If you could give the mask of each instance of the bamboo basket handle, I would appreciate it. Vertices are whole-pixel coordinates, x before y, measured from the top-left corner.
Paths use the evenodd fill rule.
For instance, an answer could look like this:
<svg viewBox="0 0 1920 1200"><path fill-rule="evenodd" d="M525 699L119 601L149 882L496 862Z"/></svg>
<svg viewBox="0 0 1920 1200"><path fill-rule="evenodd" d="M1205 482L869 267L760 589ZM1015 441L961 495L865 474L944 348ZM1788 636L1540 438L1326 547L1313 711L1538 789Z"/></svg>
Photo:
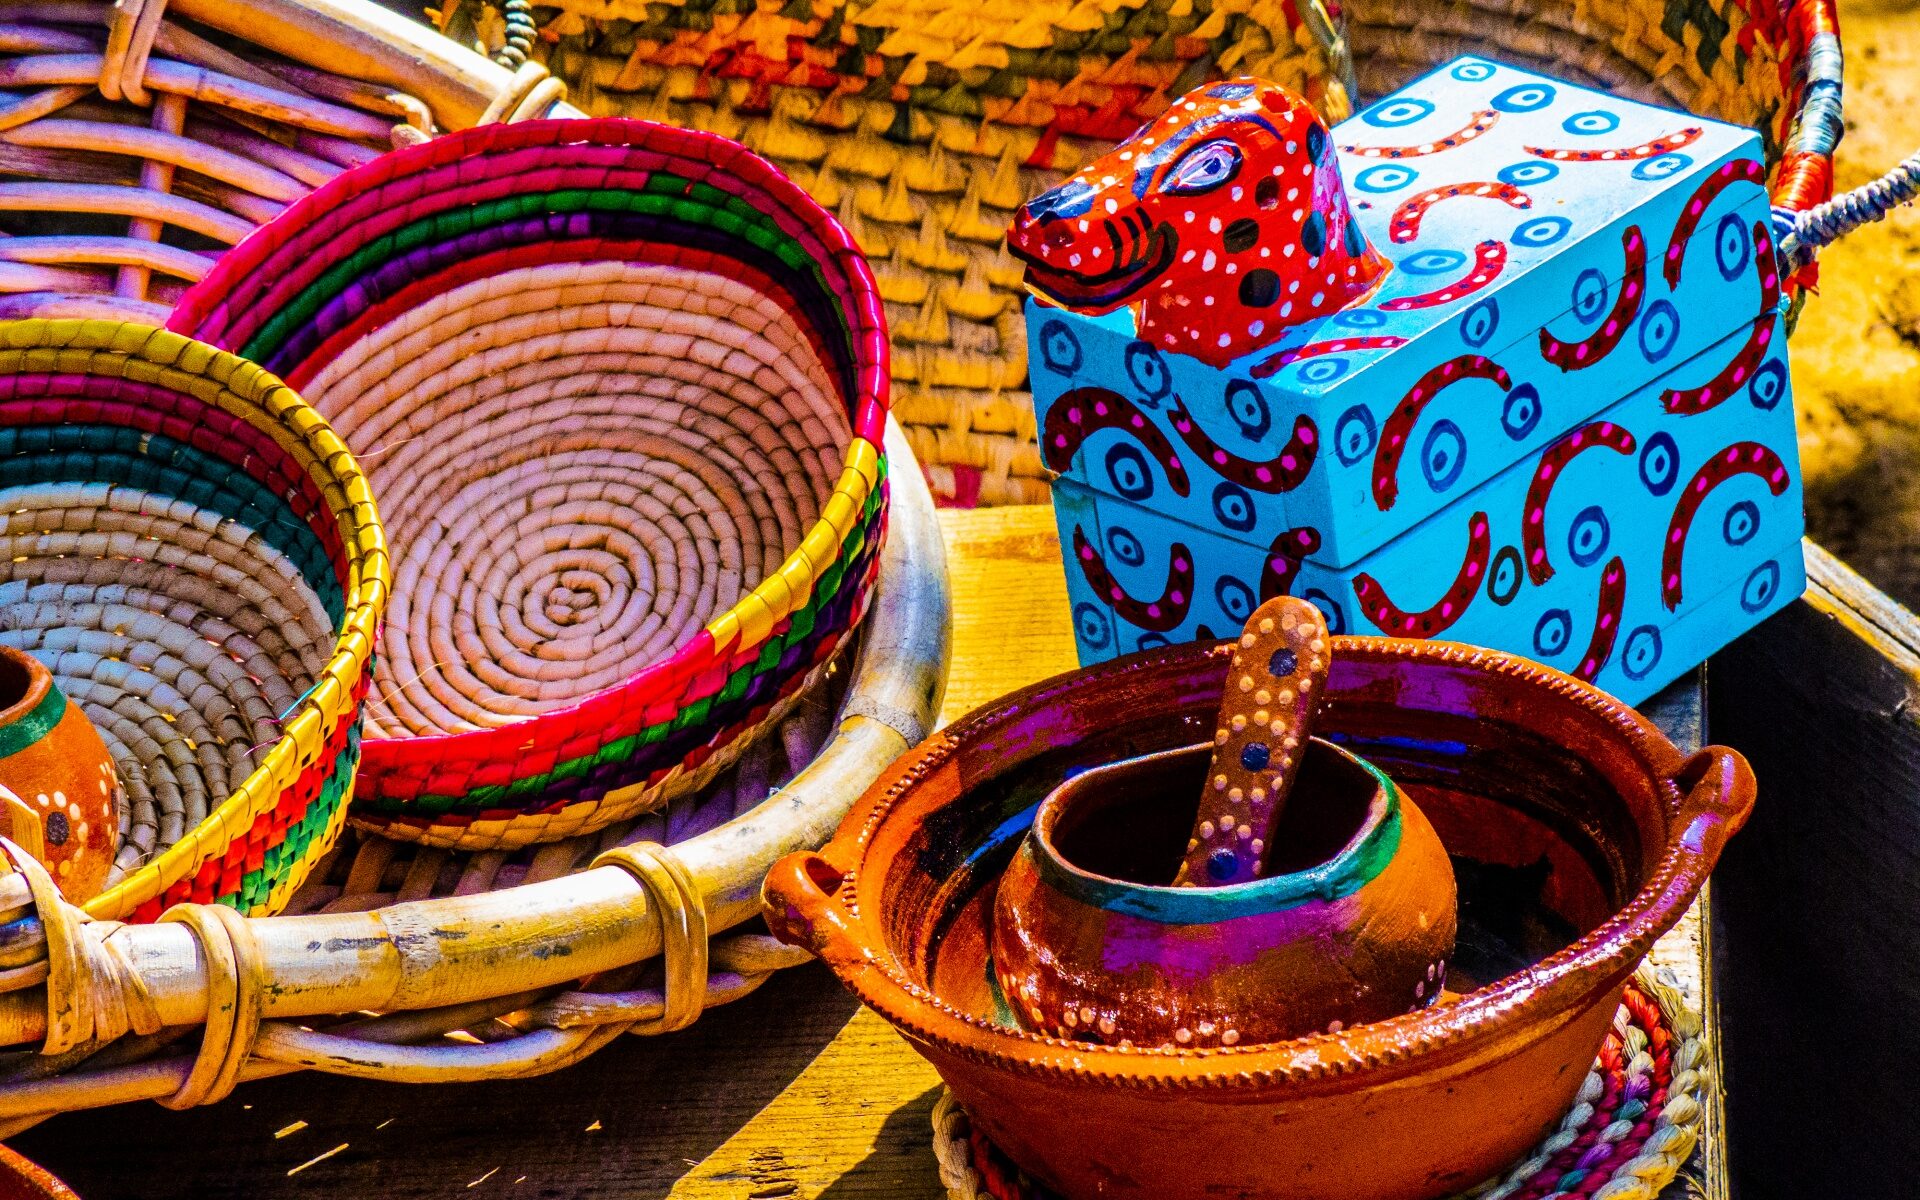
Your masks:
<svg viewBox="0 0 1920 1200"><path fill-rule="evenodd" d="M758 913L760 879L779 856L824 843L871 780L931 727L943 694L950 637L948 580L931 497L898 425L888 424L892 508L881 578L837 731L815 760L782 790L748 813L671 849L640 846L579 874L501 891L400 904L372 912L232 920L199 906L180 906L172 920L142 927L84 921L50 894L39 897L43 933L38 962L1 964L0 1044L41 1043L43 1054L89 1051L131 1032L146 1035L170 1026L210 1025L196 1054L128 1063L120 1046L66 1075L0 1084L0 1134L54 1112L140 1099L211 1102L238 1082L306 1067L413 1083L523 1076L570 1065L626 1030L661 1031L689 1022L703 1004L744 994L771 970L796 961L791 951L762 936L733 936L708 947L708 934L732 928ZM566 991L572 980L591 975L623 987L628 967L663 953L668 955L665 993ZM525 1032L492 1044L397 1045L502 1014ZM43 869L21 854L18 873L0 879L0 915L27 911ZM386 1011L375 1023L304 1030L294 1018L365 1010Z"/></svg>

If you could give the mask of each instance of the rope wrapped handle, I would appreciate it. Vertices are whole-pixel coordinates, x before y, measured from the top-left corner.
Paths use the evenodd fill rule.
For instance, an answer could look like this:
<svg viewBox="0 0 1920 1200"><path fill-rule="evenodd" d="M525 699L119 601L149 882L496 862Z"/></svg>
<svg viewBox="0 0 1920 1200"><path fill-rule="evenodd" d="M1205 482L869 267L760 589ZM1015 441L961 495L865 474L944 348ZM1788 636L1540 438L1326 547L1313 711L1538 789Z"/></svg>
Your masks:
<svg viewBox="0 0 1920 1200"><path fill-rule="evenodd" d="M1884 219L1889 212L1920 197L1920 149L1878 179L1801 212L1776 209L1776 222L1784 226L1778 249L1784 267L1790 274L1810 265L1818 251L1862 226Z"/></svg>

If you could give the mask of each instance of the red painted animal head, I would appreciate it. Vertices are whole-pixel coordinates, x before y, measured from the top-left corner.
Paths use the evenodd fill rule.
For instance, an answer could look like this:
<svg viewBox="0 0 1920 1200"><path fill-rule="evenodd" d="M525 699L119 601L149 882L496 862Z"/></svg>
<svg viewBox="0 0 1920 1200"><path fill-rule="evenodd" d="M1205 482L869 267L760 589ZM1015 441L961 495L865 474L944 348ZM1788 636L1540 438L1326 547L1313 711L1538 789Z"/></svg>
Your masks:
<svg viewBox="0 0 1920 1200"><path fill-rule="evenodd" d="M1292 325L1345 308L1375 290L1389 268L1353 222L1330 138L1318 116L1296 95L1274 83L1243 78L1202 86L1174 103L1157 121L1018 211L1008 245L1028 266L1027 285L1045 300L1094 316L1137 303L1139 337L1157 346L1187 353L1218 367L1278 339Z"/></svg>

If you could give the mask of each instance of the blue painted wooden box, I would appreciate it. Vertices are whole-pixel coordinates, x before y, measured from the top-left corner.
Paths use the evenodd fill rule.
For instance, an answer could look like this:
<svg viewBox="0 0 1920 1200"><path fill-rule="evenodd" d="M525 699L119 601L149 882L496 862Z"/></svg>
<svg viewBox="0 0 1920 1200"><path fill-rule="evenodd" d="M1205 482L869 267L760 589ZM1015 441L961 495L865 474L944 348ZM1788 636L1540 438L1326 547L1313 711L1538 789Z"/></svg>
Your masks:
<svg viewBox="0 0 1920 1200"><path fill-rule="evenodd" d="M1231 633L1262 597L1284 589L1314 600L1336 631L1448 638L1518 652L1589 679L1636 703L1803 590L1801 494L1779 289L1757 136L1750 131L1620 99L1477 58L1460 58L1333 130L1356 221L1395 269L1366 302L1290 330L1282 340L1220 368L1137 341L1129 309L1096 318L1029 301L1030 358L1043 455L1062 474L1054 495L1083 663L1154 645Z"/></svg>

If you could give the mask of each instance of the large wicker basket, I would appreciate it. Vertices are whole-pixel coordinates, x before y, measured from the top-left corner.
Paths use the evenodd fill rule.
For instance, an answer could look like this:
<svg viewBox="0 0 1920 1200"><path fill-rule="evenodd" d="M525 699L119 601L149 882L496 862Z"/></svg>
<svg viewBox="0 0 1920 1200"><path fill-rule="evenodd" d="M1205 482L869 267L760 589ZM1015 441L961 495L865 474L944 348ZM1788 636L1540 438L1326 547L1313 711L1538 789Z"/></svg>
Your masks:
<svg viewBox="0 0 1920 1200"><path fill-rule="evenodd" d="M566 1066L624 1032L665 1033L742 994L800 956L739 925L757 918L759 881L778 856L822 842L881 769L928 732L945 686L949 601L932 500L899 426L873 413L858 427L893 467L885 544L858 644L831 664L765 737L700 790L667 807L538 847L462 852L348 830L288 900L287 916L247 919L222 903L176 903L165 922L137 926L90 919L62 901L31 859L0 881L0 1044L34 1044L42 1053L0 1068L0 1136L51 1112L151 1097L176 1106L217 1100L241 1080L308 1068L420 1082L524 1075ZM104 262L77 275L35 276L9 311L164 314L177 288L121 278L119 267L175 262L180 282L204 272L165 248L213 260L220 250L170 220L180 193L209 210L234 198L188 166L166 172L161 155L195 156L237 124L261 137L247 152L292 163L262 141L297 150L310 143L294 122L219 103L217 89L166 90L206 69L242 79L248 62L308 94L436 130L577 113L559 103L560 85L534 63L510 71L361 0L146 0L146 4L12 3L0 18L0 64L22 80L99 79L98 99L58 95L33 103L77 105L89 125L150 127L168 94L221 110L181 125L176 140L143 139L47 158L17 154L18 141L0 136L0 171L28 176L28 184L0 183L0 227L8 250L33 237L87 237ZM221 211L251 228L279 210L241 200ZM156 47L143 71L98 68L143 44ZM84 164L111 193L70 191ZM47 29L96 47L92 54L54 38ZM126 93L129 76L149 85L145 96ZM226 893L208 888L190 897L215 902ZM165 228L139 226L150 208Z"/></svg>
<svg viewBox="0 0 1920 1200"><path fill-rule="evenodd" d="M700 0L541 0L534 12L545 26L535 52L573 87L576 103L594 112L643 116L734 136L780 165L839 215L874 263L894 342L894 408L945 504L1042 502L1049 476L1036 449L1020 306L1022 269L1005 250L1004 233L1016 205L1061 179L1206 77L1249 72L1303 89L1331 119L1347 114L1349 63L1361 97L1377 96L1456 54L1478 52L1763 130L1777 206L1801 211L1827 198L1830 154L1839 135L1839 48L1832 0L1607 0L1577 4L1528 0L1356 0L1342 5L1344 41L1316 0L1110 0L1106 3L976 3L947 0L855 0L776 9ZM455 36L499 40L507 33L495 0L445 0L439 20Z"/></svg>

